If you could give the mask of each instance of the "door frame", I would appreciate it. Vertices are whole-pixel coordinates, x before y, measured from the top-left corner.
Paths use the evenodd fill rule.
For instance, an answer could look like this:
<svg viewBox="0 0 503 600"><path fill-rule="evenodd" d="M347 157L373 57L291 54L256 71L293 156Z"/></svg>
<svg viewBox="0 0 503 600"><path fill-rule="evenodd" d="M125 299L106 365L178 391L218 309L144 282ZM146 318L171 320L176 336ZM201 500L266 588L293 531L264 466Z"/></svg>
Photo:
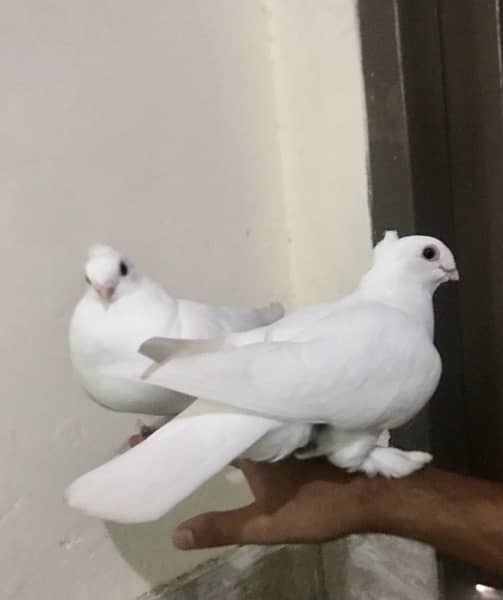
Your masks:
<svg viewBox="0 0 503 600"><path fill-rule="evenodd" d="M378 241L386 229L398 229L401 235L421 233L439 237L452 248L463 271L473 272L477 267L470 256L486 257L486 242L482 233L470 234L474 209L470 204L474 191L466 183L466 165L477 161L472 134L481 124L474 122L468 132L464 125L467 119L466 93L459 86L464 83L472 100L470 110L493 111L494 123L501 123L501 90L493 90L489 99L459 71L469 61L484 70L486 80L501 86L501 47L500 0L435 0L359 0L362 60L368 124L368 149L369 192L374 241ZM488 347L463 347L463 337L476 339L478 328L489 324L478 322L471 307L476 299L473 289L463 283L459 286L443 286L435 297L436 343L444 362L442 382L432 401L412 422L393 434L393 443L405 448L432 450L437 466L465 473L473 472L473 454L479 454L480 430L472 426L476 415L481 413L481 401L476 406L467 390L466 371L477 352L488 355L495 350ZM503 587L503 582L495 582L490 576L451 559L439 557L442 597L459 599L472 594L474 583L486 582ZM487 125L484 139L493 153L496 144ZM473 27L465 36L458 35L462 19ZM503 153L503 142L500 138L498 150ZM481 174L479 187L486 183Z"/></svg>

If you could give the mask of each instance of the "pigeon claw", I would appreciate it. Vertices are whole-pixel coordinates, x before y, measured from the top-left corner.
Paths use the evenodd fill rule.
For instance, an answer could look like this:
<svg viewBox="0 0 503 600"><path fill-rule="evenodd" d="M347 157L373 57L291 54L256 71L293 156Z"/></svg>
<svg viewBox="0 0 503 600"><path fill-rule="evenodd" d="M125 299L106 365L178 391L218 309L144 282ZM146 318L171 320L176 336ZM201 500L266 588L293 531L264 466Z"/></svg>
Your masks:
<svg viewBox="0 0 503 600"><path fill-rule="evenodd" d="M139 432L131 436L128 441L128 447L132 448L138 445L147 439L151 435L155 432L154 428L144 425L142 425Z"/></svg>

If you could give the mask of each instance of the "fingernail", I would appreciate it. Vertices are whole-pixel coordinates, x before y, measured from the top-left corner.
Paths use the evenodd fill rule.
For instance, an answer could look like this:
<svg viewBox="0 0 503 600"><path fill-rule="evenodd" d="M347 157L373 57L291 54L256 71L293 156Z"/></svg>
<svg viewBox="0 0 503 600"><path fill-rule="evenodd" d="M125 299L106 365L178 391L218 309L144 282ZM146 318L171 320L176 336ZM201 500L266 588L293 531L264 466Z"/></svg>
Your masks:
<svg viewBox="0 0 503 600"><path fill-rule="evenodd" d="M175 530L172 537L174 545L181 550L189 550L195 548L195 541L193 532L189 529L185 528Z"/></svg>

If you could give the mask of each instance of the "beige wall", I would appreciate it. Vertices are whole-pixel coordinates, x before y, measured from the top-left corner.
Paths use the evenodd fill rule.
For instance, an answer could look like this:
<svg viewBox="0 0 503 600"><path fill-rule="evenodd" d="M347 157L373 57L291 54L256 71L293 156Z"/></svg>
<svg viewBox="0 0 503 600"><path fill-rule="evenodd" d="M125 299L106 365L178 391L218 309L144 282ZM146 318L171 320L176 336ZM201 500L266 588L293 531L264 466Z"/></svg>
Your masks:
<svg viewBox="0 0 503 600"><path fill-rule="evenodd" d="M7 600L131 600L157 583L169 580L208 557L208 553L182 554L172 549L168 535L176 521L203 508L221 507L242 501L245 492L216 478L158 526L109 527L66 509L61 495L74 476L112 456L136 423L135 418L108 413L86 400L74 381L68 361L65 335L70 312L82 289L81 261L87 244L100 240L126 249L150 273L163 281L174 294L203 300L255 304L275 299L302 304L344 290L365 262L369 241L365 196L363 119L353 0L321 0L305 12L301 2L272 2L270 7L256 0L183 0L135 2L9 0L0 5L0 190L3 293L0 299L3 327L0 345L4 387L0 444L0 595ZM307 54L294 41L305 19L308 38L298 40ZM289 97L309 88L305 103ZM341 41L337 56L325 54L333 51L332 36ZM310 71L319 64L316 88ZM303 139L303 153L295 150ZM354 255L347 244L357 244ZM348 25L341 31L339 18Z"/></svg>
<svg viewBox="0 0 503 600"><path fill-rule="evenodd" d="M371 233L367 197L366 148L366 123L356 0L317 0L313 3L302 0L266 0L278 116L283 178L291 252L294 304L300 306L332 298L350 291L369 262Z"/></svg>

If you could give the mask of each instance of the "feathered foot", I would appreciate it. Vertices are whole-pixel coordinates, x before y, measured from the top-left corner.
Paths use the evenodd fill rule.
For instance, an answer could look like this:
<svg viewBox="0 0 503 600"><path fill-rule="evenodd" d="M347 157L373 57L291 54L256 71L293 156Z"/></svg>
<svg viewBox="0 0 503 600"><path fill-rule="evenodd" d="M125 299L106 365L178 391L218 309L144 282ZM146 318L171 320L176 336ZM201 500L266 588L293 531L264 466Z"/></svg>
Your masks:
<svg viewBox="0 0 503 600"><path fill-rule="evenodd" d="M432 455L426 452L414 451L404 451L396 448L388 447L376 447L370 453L361 466L354 470L362 471L371 477L379 475L389 478L399 478L404 477L422 468L432 460Z"/></svg>

